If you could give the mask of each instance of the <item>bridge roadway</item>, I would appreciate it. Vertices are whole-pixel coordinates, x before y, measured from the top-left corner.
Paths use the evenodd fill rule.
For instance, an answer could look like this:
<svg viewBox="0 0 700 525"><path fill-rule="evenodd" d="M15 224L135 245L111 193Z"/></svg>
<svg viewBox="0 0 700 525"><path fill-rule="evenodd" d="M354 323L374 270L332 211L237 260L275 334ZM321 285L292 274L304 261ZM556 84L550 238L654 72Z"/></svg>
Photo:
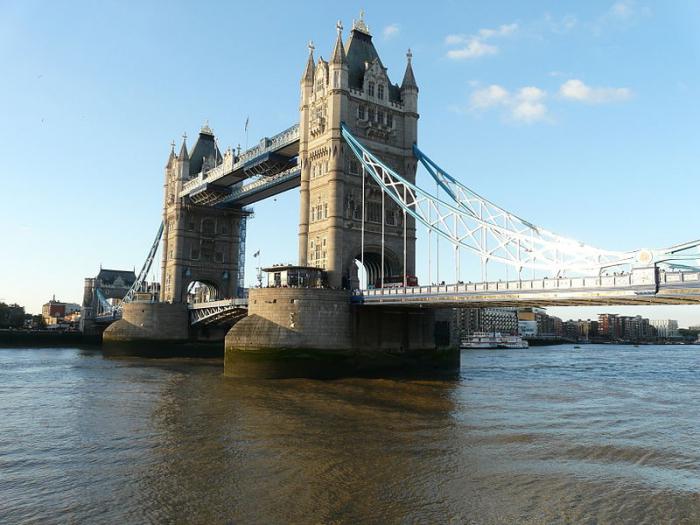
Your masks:
<svg viewBox="0 0 700 525"><path fill-rule="evenodd" d="M353 302L369 306L393 305L435 307L527 307L566 306L700 304L700 272L659 272L657 277L653 268L642 268L620 275L578 278L561 278L438 285L361 290L353 295Z"/></svg>
<svg viewBox="0 0 700 525"><path fill-rule="evenodd" d="M513 307L584 306L696 304L700 306L700 272L658 272L653 268L640 268L621 275L572 278L562 278L453 284L361 290L355 291L352 296L353 303L369 306L416 306L440 308L451 307ZM248 303L246 298L225 300L189 305L191 325L213 324L245 316Z"/></svg>
<svg viewBox="0 0 700 525"><path fill-rule="evenodd" d="M255 146L236 156L230 150L226 152L221 163L215 167L201 172L183 185L180 197L189 197L194 203L213 206L246 205L271 197L300 185L300 169L297 163L299 147L299 125L296 124L269 138L265 137Z"/></svg>
<svg viewBox="0 0 700 525"><path fill-rule="evenodd" d="M640 268L628 273L610 276L549 278L526 280L447 284L424 286L358 290L352 294L352 301L356 304L371 306L415 306L439 308L452 307L527 307L572 306L655 305L700 305L700 272L658 272L653 268ZM191 325L205 325L240 319L247 314L248 298L243 298L188 304ZM111 323L121 317L111 314L94 319L99 323Z"/></svg>

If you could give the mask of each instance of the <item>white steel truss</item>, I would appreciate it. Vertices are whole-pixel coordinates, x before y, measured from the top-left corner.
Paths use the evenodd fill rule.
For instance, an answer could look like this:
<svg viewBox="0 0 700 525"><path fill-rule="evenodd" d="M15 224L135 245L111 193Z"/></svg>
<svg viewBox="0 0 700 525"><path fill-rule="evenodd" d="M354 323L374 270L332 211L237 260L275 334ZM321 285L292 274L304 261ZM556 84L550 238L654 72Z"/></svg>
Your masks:
<svg viewBox="0 0 700 525"><path fill-rule="evenodd" d="M405 179L383 163L354 137L346 126L342 124L342 134L352 151L377 184L406 212L433 232L449 241L455 249L464 248L478 255L484 267L490 261L502 263L515 268L519 273L524 269L544 271L556 276L568 274L589 274L613 267L650 266L660 262L675 266L672 261L698 261L700 254L690 252L700 247L700 240L662 250L641 250L626 252L604 250L552 233L522 219L482 197L447 174L415 147L413 152L454 203L448 203L432 195ZM690 263L682 266L693 267Z"/></svg>

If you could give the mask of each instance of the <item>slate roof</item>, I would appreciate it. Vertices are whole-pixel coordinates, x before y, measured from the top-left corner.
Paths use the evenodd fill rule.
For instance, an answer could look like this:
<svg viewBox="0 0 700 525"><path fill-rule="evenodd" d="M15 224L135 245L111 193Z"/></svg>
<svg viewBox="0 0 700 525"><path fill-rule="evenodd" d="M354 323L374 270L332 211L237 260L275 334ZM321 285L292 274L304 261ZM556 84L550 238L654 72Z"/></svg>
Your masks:
<svg viewBox="0 0 700 525"><path fill-rule="evenodd" d="M362 90L365 70L365 63L371 63L376 60L383 68L383 65L373 44L371 35L355 29L351 31L350 37L346 46L346 58L348 65L348 76L349 86L354 89ZM401 99L399 86L389 83L389 100L395 102L400 102Z"/></svg>
<svg viewBox="0 0 700 525"><path fill-rule="evenodd" d="M104 285L112 285L117 278L120 277L126 286L130 286L137 280L134 271L128 271L108 269L101 269L96 279Z"/></svg>
<svg viewBox="0 0 700 525"><path fill-rule="evenodd" d="M218 164L222 157L214 138L214 135L206 132L200 132L200 133L194 147L190 153L190 176L196 175L201 171L203 162L203 157L212 158L216 158Z"/></svg>

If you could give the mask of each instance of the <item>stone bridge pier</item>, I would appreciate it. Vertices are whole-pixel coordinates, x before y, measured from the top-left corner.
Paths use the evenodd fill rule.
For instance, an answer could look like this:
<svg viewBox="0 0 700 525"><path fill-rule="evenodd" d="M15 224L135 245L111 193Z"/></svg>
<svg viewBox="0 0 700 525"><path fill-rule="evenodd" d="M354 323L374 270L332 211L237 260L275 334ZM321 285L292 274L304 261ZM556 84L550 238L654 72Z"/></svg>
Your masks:
<svg viewBox="0 0 700 525"><path fill-rule="evenodd" d="M412 372L429 373L439 370L455 370L459 364L459 352L448 317L439 310L416 308L365 307L351 304L349 291L314 288L259 288L250 291L248 316L239 322L228 332L225 342L225 375L235 377L259 377L270 378L293 377L334 377L397 372Z"/></svg>

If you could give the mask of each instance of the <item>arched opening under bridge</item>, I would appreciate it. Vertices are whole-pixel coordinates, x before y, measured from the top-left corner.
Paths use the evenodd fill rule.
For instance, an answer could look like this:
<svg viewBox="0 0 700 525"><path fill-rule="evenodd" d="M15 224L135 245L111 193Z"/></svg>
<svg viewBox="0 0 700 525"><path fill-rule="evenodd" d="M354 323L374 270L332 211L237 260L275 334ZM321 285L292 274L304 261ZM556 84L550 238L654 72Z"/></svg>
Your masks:
<svg viewBox="0 0 700 525"><path fill-rule="evenodd" d="M363 259L361 252L356 255L351 266L351 273L350 280L351 287L364 288L373 288L381 286L382 278L382 272L385 279L391 277L399 276L402 272L402 268L397 257L392 253L385 249L383 265L381 252L366 248ZM364 272L363 269L363 260L364 258Z"/></svg>
<svg viewBox="0 0 700 525"><path fill-rule="evenodd" d="M185 302L190 303L199 303L215 301L221 299L219 290L216 284L209 281L191 281L187 287L186 293Z"/></svg>

